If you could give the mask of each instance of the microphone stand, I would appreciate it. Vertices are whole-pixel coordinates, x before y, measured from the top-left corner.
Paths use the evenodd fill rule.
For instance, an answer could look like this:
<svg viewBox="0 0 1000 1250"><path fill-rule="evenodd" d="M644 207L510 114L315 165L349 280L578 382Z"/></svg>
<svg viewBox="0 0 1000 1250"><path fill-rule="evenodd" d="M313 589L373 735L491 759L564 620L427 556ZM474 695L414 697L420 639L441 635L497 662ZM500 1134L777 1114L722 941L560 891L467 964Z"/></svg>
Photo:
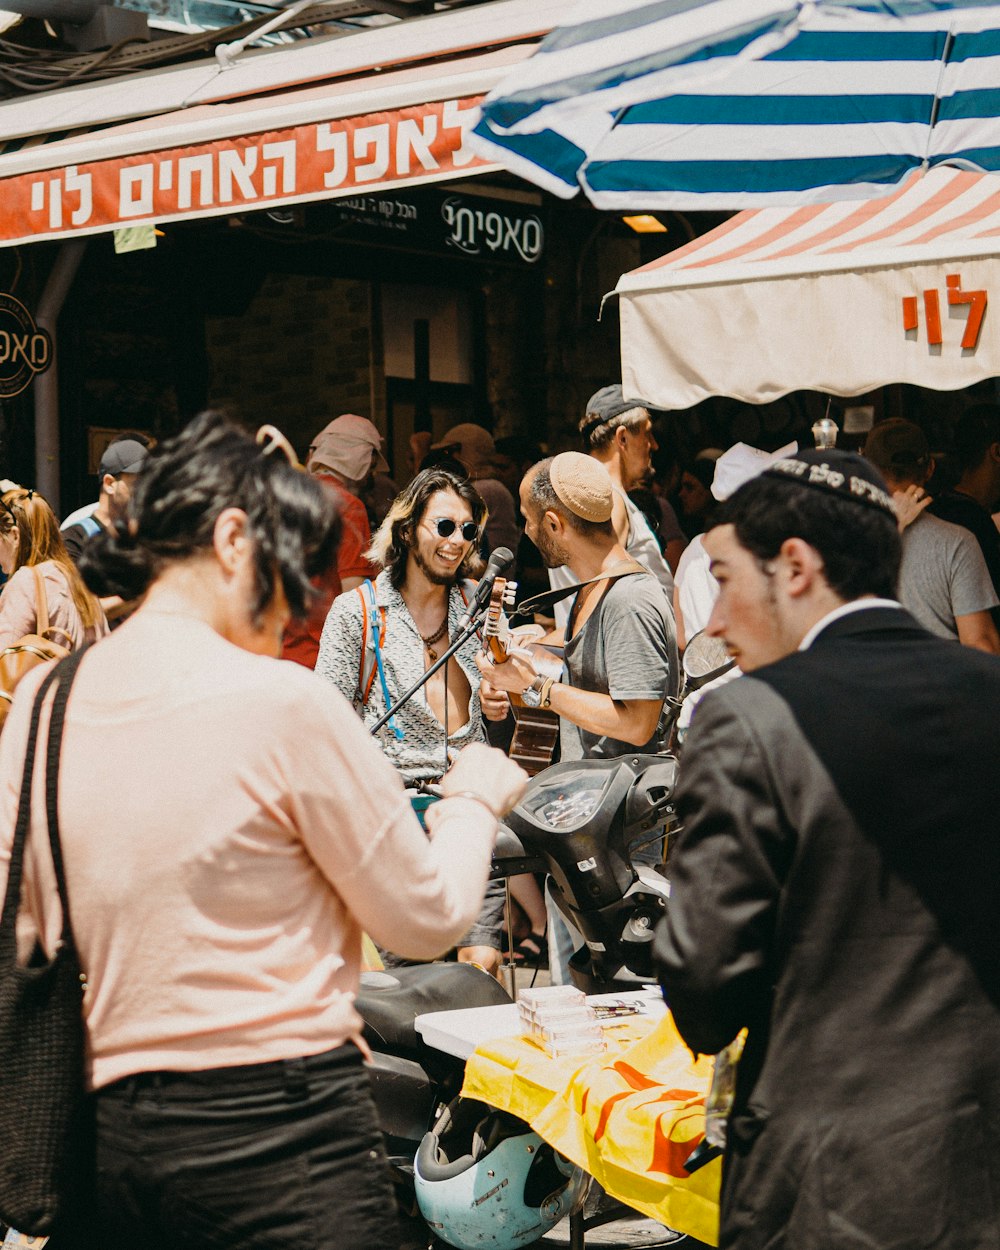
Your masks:
<svg viewBox="0 0 1000 1250"><path fill-rule="evenodd" d="M426 683L477 631L490 606L486 603L475 613L469 625L435 662L422 675L378 720L371 728L370 732L373 736L391 719L393 715L413 697ZM505 899L505 914L507 927L508 943L512 943L512 904L510 880L508 876L504 879ZM508 966L510 970L512 995L516 999L516 966L509 946L508 953ZM447 728L445 734L445 751L447 764Z"/></svg>
<svg viewBox="0 0 1000 1250"><path fill-rule="evenodd" d="M402 706L406 704L410 699L477 631L481 622L489 607L486 603L474 616L469 625L435 662L426 670L415 684L395 701L371 728L370 733L375 735Z"/></svg>

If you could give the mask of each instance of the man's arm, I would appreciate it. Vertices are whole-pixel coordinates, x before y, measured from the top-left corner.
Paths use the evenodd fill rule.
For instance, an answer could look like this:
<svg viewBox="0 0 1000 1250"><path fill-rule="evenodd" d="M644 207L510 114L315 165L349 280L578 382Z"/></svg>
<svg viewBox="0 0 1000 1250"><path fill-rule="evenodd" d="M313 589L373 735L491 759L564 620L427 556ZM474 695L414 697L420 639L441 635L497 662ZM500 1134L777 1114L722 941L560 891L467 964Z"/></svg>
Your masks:
<svg viewBox="0 0 1000 1250"><path fill-rule="evenodd" d="M949 592L959 640L962 644L994 654L1000 654L1000 639L995 618L997 597L982 551L971 532L962 529L951 562Z"/></svg>
<svg viewBox="0 0 1000 1250"><path fill-rule="evenodd" d="M630 535L630 528L628 514L624 500L621 494L616 490L613 496L613 505L611 519L613 528L619 543L622 547L627 547L627 542Z"/></svg>
<svg viewBox="0 0 1000 1250"><path fill-rule="evenodd" d="M955 616L959 641L963 644L993 654L1000 654L1000 637L989 610L983 610Z"/></svg>
<svg viewBox="0 0 1000 1250"><path fill-rule="evenodd" d="M585 691L556 681L550 688L551 710L588 732L600 736L607 736L639 746L648 742L656 729L663 703L662 697L658 700L636 699L616 700L609 694ZM484 677L494 689L522 695L538 675L528 654L513 652L508 661L501 665L494 665L480 653L475 660Z"/></svg>
<svg viewBox="0 0 1000 1250"><path fill-rule="evenodd" d="M687 544L687 540L682 537L670 539L664 542L663 547L663 553L672 573L676 574L678 564Z"/></svg>
<svg viewBox="0 0 1000 1250"><path fill-rule="evenodd" d="M769 783L766 761L750 725L731 709L728 691L707 696L698 709L686 745L677 802L683 831L670 860L671 896L667 913L655 934L654 953L664 993L682 1037L695 1052L715 1054L769 1009L772 979L771 957L780 889L793 847L793 835L786 827Z"/></svg>
<svg viewBox="0 0 1000 1250"><path fill-rule="evenodd" d="M675 621L676 640L679 651L683 652L686 647L687 643L683 614L680 601L680 588L678 583L675 579L673 594L673 605Z"/></svg>
<svg viewBox="0 0 1000 1250"><path fill-rule="evenodd" d="M658 723L663 704L663 699L657 701L640 699L617 700L606 694L584 691L562 683L554 683L550 690L551 710L566 718L587 732L599 736L605 736L642 747L652 738Z"/></svg>

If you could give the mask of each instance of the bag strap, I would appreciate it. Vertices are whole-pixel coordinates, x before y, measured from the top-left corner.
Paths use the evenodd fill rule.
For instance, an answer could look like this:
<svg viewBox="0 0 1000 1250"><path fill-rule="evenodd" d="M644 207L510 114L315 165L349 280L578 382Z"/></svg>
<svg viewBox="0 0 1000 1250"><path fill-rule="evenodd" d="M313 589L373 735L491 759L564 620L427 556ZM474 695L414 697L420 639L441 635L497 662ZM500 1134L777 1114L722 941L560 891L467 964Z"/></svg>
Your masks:
<svg viewBox="0 0 1000 1250"><path fill-rule="evenodd" d="M32 567L36 589L36 633L42 637L46 636L50 626L47 599L44 578L38 565Z"/></svg>
<svg viewBox="0 0 1000 1250"><path fill-rule="evenodd" d="M365 703L370 691L371 677L369 676L366 683L366 675L368 644L369 616L367 597L365 591L368 581L355 589L360 599L362 614L362 642L355 702Z"/></svg>
<svg viewBox="0 0 1000 1250"><path fill-rule="evenodd" d="M386 710L390 708L392 704L382 658L382 646L387 626L386 609L377 605L372 579L366 579L357 589L362 601L363 623L363 642L358 693L361 707L366 704L377 672L380 682ZM406 736L393 715L387 723L397 740Z"/></svg>
<svg viewBox="0 0 1000 1250"><path fill-rule="evenodd" d="M49 725L46 753L46 809L49 839L62 913L61 942L73 941L58 829L58 764L66 705L71 687L86 647L55 665L45 677L36 695L32 708L20 791L16 826L10 853L8 877L0 924L0 969L8 967L16 960L16 919L20 904L24 853L31 820L31 796L42 708L53 685L58 685Z"/></svg>
<svg viewBox="0 0 1000 1250"><path fill-rule="evenodd" d="M65 629L50 624L50 620L44 578L38 566L33 566L32 570L34 575L36 590L36 635L52 642L56 646L63 646L63 650L68 652L73 650L73 638ZM49 635L59 634L65 638L65 645L56 643Z"/></svg>
<svg viewBox="0 0 1000 1250"><path fill-rule="evenodd" d="M356 589L361 601L363 622L362 627L362 646L357 695L358 701L363 705L367 702L377 669L377 658L378 650L385 636L386 626L386 610L377 606L372 579L367 579Z"/></svg>
<svg viewBox="0 0 1000 1250"><path fill-rule="evenodd" d="M64 944L74 944L61 847L58 814L58 789L60 756L67 704L72 686L86 648L82 648L60 663L62 671L53 703L49 727L46 756L46 810L50 848L63 916L61 939Z"/></svg>
<svg viewBox="0 0 1000 1250"><path fill-rule="evenodd" d="M32 709L13 840L10 851L7 883L0 925L0 968L6 969L16 958L16 918L20 902L24 851L30 820L30 802L39 724L42 706L51 686L56 679L56 672L54 668L45 678L36 695Z"/></svg>

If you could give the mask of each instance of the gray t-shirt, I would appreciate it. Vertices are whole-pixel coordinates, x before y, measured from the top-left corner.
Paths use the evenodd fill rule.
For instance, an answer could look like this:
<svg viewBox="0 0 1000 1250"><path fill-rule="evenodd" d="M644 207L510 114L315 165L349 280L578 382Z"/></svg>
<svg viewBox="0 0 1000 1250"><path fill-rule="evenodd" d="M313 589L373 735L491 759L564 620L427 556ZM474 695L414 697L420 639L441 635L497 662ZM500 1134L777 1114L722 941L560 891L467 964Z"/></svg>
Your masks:
<svg viewBox="0 0 1000 1250"><path fill-rule="evenodd" d="M899 584L899 600L924 627L939 637L958 639L956 617L993 608L999 602L983 556L974 535L964 527L946 522L925 511L903 533L903 553Z"/></svg>
<svg viewBox="0 0 1000 1250"><path fill-rule="evenodd" d="M565 661L570 684L580 689L605 693L617 700L659 700L676 693L678 670L676 641L671 607L660 583L651 574L641 573L618 578L611 584L593 613L565 647ZM560 723L561 760L611 758L632 752L655 753L666 747L659 727L650 742L639 748L632 744L587 732L563 718Z"/></svg>

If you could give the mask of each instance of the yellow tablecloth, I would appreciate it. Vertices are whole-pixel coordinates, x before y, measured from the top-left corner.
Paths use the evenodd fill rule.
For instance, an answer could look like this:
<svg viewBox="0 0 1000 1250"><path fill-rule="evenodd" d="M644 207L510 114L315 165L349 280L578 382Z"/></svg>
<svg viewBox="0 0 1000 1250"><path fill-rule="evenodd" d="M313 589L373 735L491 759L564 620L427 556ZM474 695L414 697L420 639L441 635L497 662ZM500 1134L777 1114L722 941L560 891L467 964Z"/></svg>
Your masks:
<svg viewBox="0 0 1000 1250"><path fill-rule="evenodd" d="M526 1037L509 1038L482 1044L467 1062L463 1094L523 1118L545 1141L596 1178L608 1193L655 1220L711 1244L718 1245L718 1201L722 1162L716 1160L689 1176L681 1166L703 1137L705 1097L711 1080L712 1062L707 1056L695 1060L681 1040L669 1014L654 1025L642 1018L605 1031L610 1048L603 1054L581 1061L578 1057L552 1059Z"/></svg>

